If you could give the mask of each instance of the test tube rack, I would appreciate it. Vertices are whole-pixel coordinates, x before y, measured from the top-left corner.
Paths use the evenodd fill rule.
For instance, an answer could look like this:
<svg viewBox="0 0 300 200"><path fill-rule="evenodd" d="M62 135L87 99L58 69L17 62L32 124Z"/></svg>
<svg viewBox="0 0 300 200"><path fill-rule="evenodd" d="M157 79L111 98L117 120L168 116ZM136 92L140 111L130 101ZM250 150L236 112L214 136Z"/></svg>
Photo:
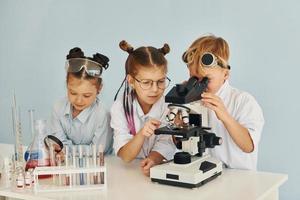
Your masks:
<svg viewBox="0 0 300 200"><path fill-rule="evenodd" d="M69 191L88 190L93 190L106 189L107 185L106 166L88 167L80 168L60 166L42 167L36 167L33 172L34 180L34 188L33 186L34 193L43 192ZM98 178L96 184L93 179L94 178L91 177L95 175L95 173ZM42 179L38 178L44 175L45 176L49 176L52 178ZM85 176L84 183L81 183L81 176ZM70 182L66 183L66 177L69 177L69 181Z"/></svg>

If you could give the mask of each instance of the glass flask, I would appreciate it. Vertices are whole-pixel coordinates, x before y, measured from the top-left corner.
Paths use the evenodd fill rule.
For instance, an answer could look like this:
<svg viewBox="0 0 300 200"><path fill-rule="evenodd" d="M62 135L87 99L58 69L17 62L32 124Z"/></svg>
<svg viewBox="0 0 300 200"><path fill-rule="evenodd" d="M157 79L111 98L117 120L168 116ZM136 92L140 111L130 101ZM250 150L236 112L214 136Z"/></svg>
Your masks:
<svg viewBox="0 0 300 200"><path fill-rule="evenodd" d="M26 171L31 168L39 167L50 166L49 152L45 145L44 140L44 139L47 135L47 121L45 120L35 120L34 123L34 136L28 150L28 157L27 162L25 168Z"/></svg>

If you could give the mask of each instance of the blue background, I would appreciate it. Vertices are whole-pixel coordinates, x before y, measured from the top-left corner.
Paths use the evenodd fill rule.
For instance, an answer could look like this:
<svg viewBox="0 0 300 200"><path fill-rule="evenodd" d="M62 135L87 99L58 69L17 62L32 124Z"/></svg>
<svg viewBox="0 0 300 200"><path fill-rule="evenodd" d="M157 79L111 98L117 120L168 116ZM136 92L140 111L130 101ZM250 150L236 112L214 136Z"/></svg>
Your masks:
<svg viewBox="0 0 300 200"><path fill-rule="evenodd" d="M117 47L120 40L125 39L135 47L146 45L161 47L166 41L171 46L171 52L167 56L169 63L169 75L173 84L188 78L188 71L181 59L182 53L195 39L204 34L211 33L224 38L228 41L231 51L230 63L232 67L230 81L233 86L247 91L254 95L263 109L266 121L260 145L258 166L258 170L289 174L289 180L280 188L280 199L291 200L300 198L300 192L298 188L300 163L298 154L300 137L298 133L300 98L299 90L300 14L300 3L296 0L280 0L276 1L266 0L241 1L235 0L222 1L214 0L155 0L147 1L143 0L121 1L112 0L108 1L44 0L0 0L0 143L14 143L14 138L12 134L11 115L12 94L15 90L18 103L21 109L24 143L28 144L30 140L28 110L34 108L36 112L36 118L49 118L54 101L65 95L65 74L64 67L65 57L69 49L76 46L81 47L88 56L98 51L109 56L111 60L109 69L104 72L104 89L101 96L108 108L112 104L114 95L124 76L124 63L127 55Z"/></svg>

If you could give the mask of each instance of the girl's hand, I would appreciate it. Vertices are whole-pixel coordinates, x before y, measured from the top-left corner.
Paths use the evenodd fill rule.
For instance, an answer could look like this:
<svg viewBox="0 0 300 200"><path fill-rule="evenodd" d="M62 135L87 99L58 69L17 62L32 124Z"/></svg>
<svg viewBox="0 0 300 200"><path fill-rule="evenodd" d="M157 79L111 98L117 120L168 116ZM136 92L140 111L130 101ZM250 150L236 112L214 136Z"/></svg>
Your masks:
<svg viewBox="0 0 300 200"><path fill-rule="evenodd" d="M161 122L155 119L150 119L150 120L146 122L144 126L139 132L141 134L146 137L149 137L154 134L154 130L158 128L159 128L159 127L161 123Z"/></svg>
<svg viewBox="0 0 300 200"><path fill-rule="evenodd" d="M229 113L228 113L226 108L224 105L222 100L217 96L214 94L205 92L201 94L202 99L200 100L202 101L204 106L214 111L216 115L219 120L223 121L227 118L229 117Z"/></svg>
<svg viewBox="0 0 300 200"><path fill-rule="evenodd" d="M146 158L142 160L140 164L141 169L144 175L149 176L150 176L150 168L154 166L155 164L155 162L149 158Z"/></svg>

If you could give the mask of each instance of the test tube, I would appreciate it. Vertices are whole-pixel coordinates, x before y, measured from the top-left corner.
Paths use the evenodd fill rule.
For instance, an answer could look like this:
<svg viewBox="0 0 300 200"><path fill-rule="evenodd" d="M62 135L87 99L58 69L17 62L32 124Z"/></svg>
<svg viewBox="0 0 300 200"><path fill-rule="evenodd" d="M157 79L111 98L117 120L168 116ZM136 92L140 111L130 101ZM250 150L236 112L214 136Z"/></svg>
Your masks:
<svg viewBox="0 0 300 200"><path fill-rule="evenodd" d="M79 147L79 157L78 161L79 161L78 163L80 168L81 168L85 167L83 165L83 158L82 145L77 146ZM79 174L80 185L84 185L84 174L82 173Z"/></svg>
<svg viewBox="0 0 300 200"><path fill-rule="evenodd" d="M72 147L72 157L73 167L76 168L76 147L74 144ZM74 185L76 185L77 181L76 183L77 178L77 174L73 174L72 177L73 186Z"/></svg>
<svg viewBox="0 0 300 200"><path fill-rule="evenodd" d="M58 167L60 168L61 167L62 159L60 154L57 154L56 157L56 162ZM58 185L61 186L62 184L62 175L60 174L56 175L58 176Z"/></svg>
<svg viewBox="0 0 300 200"><path fill-rule="evenodd" d="M92 152L93 166L94 167L96 168L97 166L97 158L96 149L96 145L93 144L92 147ZM94 184L98 184L98 177L96 171L93 175L93 182Z"/></svg>
<svg viewBox="0 0 300 200"><path fill-rule="evenodd" d="M65 167L68 168L69 166L69 146L67 145L65 145ZM66 174L65 179L65 183L68 187L70 184L70 174Z"/></svg>
<svg viewBox="0 0 300 200"><path fill-rule="evenodd" d="M90 146L86 146L84 159L85 167L88 168L90 167L89 161L90 155ZM90 173L85 173L84 177L85 175L86 184L90 184Z"/></svg>
<svg viewBox="0 0 300 200"><path fill-rule="evenodd" d="M103 146L101 145L99 145L99 166L103 167L104 165L104 153ZM104 172L100 172L100 184L104 184Z"/></svg>

